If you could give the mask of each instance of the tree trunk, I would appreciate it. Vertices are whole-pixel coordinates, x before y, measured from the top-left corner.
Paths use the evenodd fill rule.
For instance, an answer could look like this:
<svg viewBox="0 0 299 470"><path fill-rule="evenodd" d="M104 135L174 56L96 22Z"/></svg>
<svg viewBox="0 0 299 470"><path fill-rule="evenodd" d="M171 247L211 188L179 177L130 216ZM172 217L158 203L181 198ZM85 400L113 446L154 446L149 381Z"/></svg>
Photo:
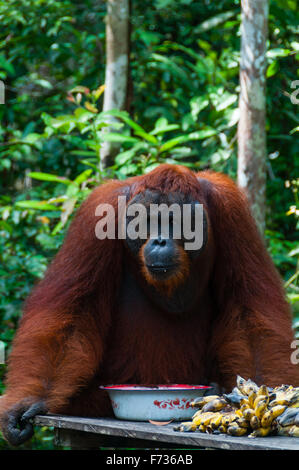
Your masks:
<svg viewBox="0 0 299 470"><path fill-rule="evenodd" d="M127 100L129 61L129 21L130 17L129 0L107 0L106 33L106 65L105 86L103 111L108 111L113 109L122 110L126 108ZM101 169L105 169L113 164L116 155L119 149L119 144L116 143L104 142L101 149L100 162ZM108 122L112 125L115 118L110 117Z"/></svg>
<svg viewBox="0 0 299 470"><path fill-rule="evenodd" d="M4 82L0 80L0 104L5 104L5 86Z"/></svg>
<svg viewBox="0 0 299 470"><path fill-rule="evenodd" d="M254 217L261 232L264 233L265 223L266 193L266 157L267 153L265 124L266 110L266 43L268 28L267 24L268 18L268 0L242 0L241 47L240 76L240 93L239 104L240 116L238 128L238 184L244 190L248 197Z"/></svg>

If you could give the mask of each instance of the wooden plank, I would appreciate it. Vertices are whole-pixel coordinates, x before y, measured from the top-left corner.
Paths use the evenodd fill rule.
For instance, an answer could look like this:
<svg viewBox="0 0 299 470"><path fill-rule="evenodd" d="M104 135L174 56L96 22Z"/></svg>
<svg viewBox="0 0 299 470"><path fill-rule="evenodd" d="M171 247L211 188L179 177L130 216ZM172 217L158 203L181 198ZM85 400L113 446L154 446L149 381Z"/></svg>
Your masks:
<svg viewBox="0 0 299 470"><path fill-rule="evenodd" d="M56 446L70 447L73 450L81 449L80 450L111 449L128 449L132 448L137 449L145 449L157 448L158 444L152 440L137 439L119 436L109 436L97 433L98 434L82 431L75 431L71 429L57 428L54 429L55 437L54 442ZM170 443L159 443L159 449L165 448L169 449L173 448L177 449L178 444ZM185 448L181 444L180 448ZM188 445L188 449L192 448Z"/></svg>
<svg viewBox="0 0 299 470"><path fill-rule="evenodd" d="M126 438L150 440L159 443L168 443L186 446L192 446L205 447L230 450L254 450L258 449L263 450L299 450L299 438L292 438L276 436L261 438L235 437L222 434L220 435L213 435L196 432L188 433L182 433L173 430L174 423L163 426L157 426L150 423L142 422L134 422L118 420L110 418L91 418L75 417L55 415L48 415L42 416L40 415L35 417L35 424L41 426L50 426L77 431L81 431L108 436L117 436Z"/></svg>

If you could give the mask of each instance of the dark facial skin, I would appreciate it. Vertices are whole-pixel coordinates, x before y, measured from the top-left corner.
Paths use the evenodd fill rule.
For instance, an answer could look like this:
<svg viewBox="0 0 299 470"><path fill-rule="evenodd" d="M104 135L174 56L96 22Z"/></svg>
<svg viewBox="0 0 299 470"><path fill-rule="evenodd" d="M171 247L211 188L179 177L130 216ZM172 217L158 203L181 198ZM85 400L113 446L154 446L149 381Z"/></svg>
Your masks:
<svg viewBox="0 0 299 470"><path fill-rule="evenodd" d="M160 235L153 239L148 240L144 248L143 253L145 261L145 265L152 276L158 279L163 279L168 277L172 272L179 268L179 264L176 258L177 253L176 250L176 244L175 240L171 239L165 239Z"/></svg>
<svg viewBox="0 0 299 470"><path fill-rule="evenodd" d="M178 223L178 219L172 220L170 211L169 228L169 235L166 239L161 232L161 217L159 220L158 233L149 239L150 204L165 204L169 206L175 203L183 210L183 204L191 204L191 228L194 232L194 206L199 201L193 201L189 197L179 193L165 194L158 192L146 191L145 193L139 194L131 200L128 207L133 204L142 204L147 210L147 239L138 238L132 241L127 235L126 244L135 273L138 266L136 280L154 303L168 313L182 313L190 311L197 301L198 297L201 293L198 286L205 286L204 280L209 276L211 265L210 260L211 256L210 249L206 250L208 239L208 221L204 210L203 229L203 244L199 250L184 250L184 245L186 241L183 236L179 239L174 239L174 224ZM166 288L177 277L175 288L170 291ZM133 217L127 216L127 227ZM194 267L200 263L200 270Z"/></svg>

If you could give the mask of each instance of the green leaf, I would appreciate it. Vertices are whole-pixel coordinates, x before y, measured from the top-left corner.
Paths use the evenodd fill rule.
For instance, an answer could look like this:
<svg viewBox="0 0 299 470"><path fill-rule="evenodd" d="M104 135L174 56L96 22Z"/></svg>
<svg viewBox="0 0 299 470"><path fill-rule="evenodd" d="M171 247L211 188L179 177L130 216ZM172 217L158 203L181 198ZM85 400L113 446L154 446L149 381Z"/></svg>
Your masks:
<svg viewBox="0 0 299 470"><path fill-rule="evenodd" d="M152 135L157 135L165 133L170 131L179 129L179 125L175 124L168 124L168 123L167 119L162 117L157 120L155 124L155 127L151 132Z"/></svg>
<svg viewBox="0 0 299 470"><path fill-rule="evenodd" d="M173 1L174 0L155 0L156 8L160 9L164 8L167 8Z"/></svg>
<svg viewBox="0 0 299 470"><path fill-rule="evenodd" d="M48 126L52 127L53 129L58 130L61 132L70 133L76 126L76 120L74 116L70 115L63 115L56 118L52 118L52 117L43 113L42 116Z"/></svg>
<svg viewBox="0 0 299 470"><path fill-rule="evenodd" d="M217 131L213 129L206 129L204 130L196 131L189 134L188 136L189 140L201 140L212 136L217 134Z"/></svg>
<svg viewBox="0 0 299 470"><path fill-rule="evenodd" d="M77 196L80 191L79 185L78 184L74 182L68 186L66 194L67 198L73 198ZM89 171L88 169L87 171Z"/></svg>
<svg viewBox="0 0 299 470"><path fill-rule="evenodd" d="M288 255L288 256L292 256L290 257L297 255L299 255L299 246L289 252Z"/></svg>
<svg viewBox="0 0 299 470"><path fill-rule="evenodd" d="M177 159L182 159L190 157L195 152L189 147L175 147L172 152L172 156Z"/></svg>
<svg viewBox="0 0 299 470"><path fill-rule="evenodd" d="M32 145L33 145L37 143L42 139L42 135L37 133L30 133L23 137L22 142L31 144Z"/></svg>
<svg viewBox="0 0 299 470"><path fill-rule="evenodd" d="M119 165L123 165L133 158L135 156L136 152L135 148L132 149L124 152L119 153L116 157L115 159L115 163Z"/></svg>
<svg viewBox="0 0 299 470"><path fill-rule="evenodd" d="M57 207L53 205L43 201L37 201L31 200L29 201L19 201L15 203L15 206L20 208L27 209L47 210L51 211L53 210L57 211L58 209Z"/></svg>
<svg viewBox="0 0 299 470"><path fill-rule="evenodd" d="M127 175L135 174L137 172L138 168L137 164L131 163L130 164L122 166L118 173L121 178L123 177L127 177Z"/></svg>
<svg viewBox="0 0 299 470"><path fill-rule="evenodd" d="M137 143L138 141L139 140L135 138L130 136L118 133L109 132L102 132L101 134L101 138L103 141L112 142L126 142Z"/></svg>
<svg viewBox="0 0 299 470"><path fill-rule="evenodd" d="M83 86L78 86L74 87L74 88L70 90L70 93L79 93L88 94L90 91L87 87Z"/></svg>
<svg viewBox="0 0 299 470"><path fill-rule="evenodd" d="M275 75L279 70L279 64L278 60L275 60L268 66L266 74L267 78L271 78L270 77Z"/></svg>
<svg viewBox="0 0 299 470"><path fill-rule="evenodd" d="M160 147L160 153L171 149L176 146L189 140L190 140L188 136L179 136L169 140Z"/></svg>
<svg viewBox="0 0 299 470"><path fill-rule="evenodd" d="M157 139L150 134L145 131L140 125L135 122L129 117L128 113L124 111L112 110L102 113L101 112L101 116L106 114L111 115L118 118L122 120L133 129L135 134L154 144L158 143Z"/></svg>
<svg viewBox="0 0 299 470"><path fill-rule="evenodd" d="M47 80L43 79L35 79L34 82L35 84L39 85L43 88L48 89L53 89L53 85Z"/></svg>
<svg viewBox="0 0 299 470"><path fill-rule="evenodd" d="M292 293L288 293L290 294L287 294L287 297L291 304L294 304L298 302L299 300L299 294Z"/></svg>
<svg viewBox="0 0 299 470"><path fill-rule="evenodd" d="M74 155L87 156L91 156L95 157L97 155L95 151L84 150L80 150L81 149L77 150L73 150L69 152L69 154Z"/></svg>
<svg viewBox="0 0 299 470"><path fill-rule="evenodd" d="M178 65L174 60L157 53L153 53L151 56L154 61L155 62L162 63L167 71L171 73L186 84L190 84L190 79L184 68Z"/></svg>
<svg viewBox="0 0 299 470"><path fill-rule="evenodd" d="M146 174L150 172L156 168L161 164L157 163L154 163L152 164L151 164L145 168L144 173Z"/></svg>
<svg viewBox="0 0 299 470"><path fill-rule="evenodd" d="M93 171L92 169L88 169L84 171L78 176L76 178L73 182L79 185L81 184L89 178Z"/></svg>
<svg viewBox="0 0 299 470"><path fill-rule="evenodd" d="M80 107L75 110L74 114L78 122L85 123L87 122L92 118L94 117L94 114L86 109L81 107Z"/></svg>
<svg viewBox="0 0 299 470"><path fill-rule="evenodd" d="M62 221L60 220L56 225L51 233L53 235L51 236L55 236L58 233L60 232L64 225Z"/></svg>
<svg viewBox="0 0 299 470"><path fill-rule="evenodd" d="M0 220L0 231L3 230L4 230L11 234L13 233L13 228L9 223L4 220Z"/></svg>
<svg viewBox="0 0 299 470"><path fill-rule="evenodd" d="M234 16L238 16L236 11L226 11L228 12L221 13L212 17L198 25L193 31L193 33L197 34L208 31L208 30L216 28L219 25Z"/></svg>
<svg viewBox="0 0 299 470"><path fill-rule="evenodd" d="M291 51L288 49L278 48L274 48L272 49L267 51L266 53L266 57L269 59L275 59L278 57L285 57L289 55Z"/></svg>
<svg viewBox="0 0 299 470"><path fill-rule="evenodd" d="M158 129L154 129L151 133L153 135L155 135L164 134L164 133L179 129L180 126L176 124L170 124L162 128Z"/></svg>
<svg viewBox="0 0 299 470"><path fill-rule="evenodd" d="M158 140L152 135L142 131L135 131L135 134L147 141L153 144L158 144Z"/></svg>
<svg viewBox="0 0 299 470"><path fill-rule="evenodd" d="M128 113L126 111L122 111L115 109L107 111L101 113L101 117L104 116L113 116L118 118L122 120L135 130L141 132L146 132L140 125L136 123L130 118Z"/></svg>
<svg viewBox="0 0 299 470"><path fill-rule="evenodd" d="M227 108L237 101L238 97L239 96L235 95L231 94L232 95L226 96L224 100L217 105L216 108L217 111L221 111Z"/></svg>
<svg viewBox="0 0 299 470"><path fill-rule="evenodd" d="M161 34L157 32L145 31L140 30L139 32L139 36L140 38L146 45L157 44L159 43L161 36Z"/></svg>
<svg viewBox="0 0 299 470"><path fill-rule="evenodd" d="M62 183L67 185L71 183L71 181L66 178L57 176L58 175L47 174L49 173L35 172L30 172L28 175L29 177L40 180L45 181L55 182Z"/></svg>
<svg viewBox="0 0 299 470"><path fill-rule="evenodd" d="M1 54L0 57L0 70L1 68L3 69L11 75L13 75L15 74L15 70L12 64L7 60L3 54Z"/></svg>
<svg viewBox="0 0 299 470"><path fill-rule="evenodd" d="M98 100L103 93L104 93L105 89L105 85L102 85L97 88L97 89L92 92L92 94L96 101L97 100Z"/></svg>
<svg viewBox="0 0 299 470"><path fill-rule="evenodd" d="M198 116L199 113L208 106L209 102L208 98L204 96L196 96L191 99L190 104L191 110L191 114L194 120L196 120Z"/></svg>
<svg viewBox="0 0 299 470"><path fill-rule="evenodd" d="M196 131L186 135L180 136L179 136L168 141L159 149L161 153L174 147L182 143L194 140L201 140L214 135L217 134L217 131L213 129L206 129L204 130Z"/></svg>
<svg viewBox="0 0 299 470"><path fill-rule="evenodd" d="M89 166L96 172L100 172L100 170L98 166L92 163L88 160L80 160L81 163L85 165Z"/></svg>

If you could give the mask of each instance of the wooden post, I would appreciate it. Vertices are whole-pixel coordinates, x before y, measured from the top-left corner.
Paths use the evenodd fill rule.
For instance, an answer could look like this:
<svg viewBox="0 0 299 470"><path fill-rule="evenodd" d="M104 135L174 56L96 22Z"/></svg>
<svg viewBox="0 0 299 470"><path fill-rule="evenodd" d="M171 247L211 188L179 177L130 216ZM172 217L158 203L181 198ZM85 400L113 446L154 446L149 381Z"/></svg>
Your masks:
<svg viewBox="0 0 299 470"><path fill-rule="evenodd" d="M265 228L266 186L266 157L267 153L265 124L266 108L265 88L266 82L266 43L268 28L268 0L242 0L241 47L240 76L240 93L239 104L240 116L238 128L238 185L243 188L248 197L254 217L262 234Z"/></svg>
<svg viewBox="0 0 299 470"><path fill-rule="evenodd" d="M108 111L113 109L124 110L127 103L128 82L129 60L129 25L130 13L129 0L107 0L106 31L106 65L105 86L103 111ZM119 143L104 142L101 149L100 160L100 167L104 169L113 164L115 156L119 148ZM111 117L108 121L112 123L116 119Z"/></svg>

